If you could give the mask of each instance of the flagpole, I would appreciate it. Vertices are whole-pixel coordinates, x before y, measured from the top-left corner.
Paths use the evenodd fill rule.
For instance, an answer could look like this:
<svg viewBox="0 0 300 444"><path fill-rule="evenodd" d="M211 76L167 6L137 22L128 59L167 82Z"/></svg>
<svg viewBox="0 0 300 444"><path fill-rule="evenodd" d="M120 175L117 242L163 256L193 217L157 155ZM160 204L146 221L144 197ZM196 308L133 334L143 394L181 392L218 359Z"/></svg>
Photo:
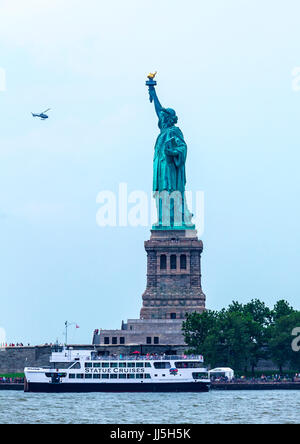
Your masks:
<svg viewBox="0 0 300 444"><path fill-rule="evenodd" d="M74 325L76 325L76 329L77 327L77 323L69 323L67 320L65 323L65 346L67 346L68 342L68 327Z"/></svg>
<svg viewBox="0 0 300 444"><path fill-rule="evenodd" d="M65 324L65 345L67 348L67 341L68 327L68 321L66 321Z"/></svg>

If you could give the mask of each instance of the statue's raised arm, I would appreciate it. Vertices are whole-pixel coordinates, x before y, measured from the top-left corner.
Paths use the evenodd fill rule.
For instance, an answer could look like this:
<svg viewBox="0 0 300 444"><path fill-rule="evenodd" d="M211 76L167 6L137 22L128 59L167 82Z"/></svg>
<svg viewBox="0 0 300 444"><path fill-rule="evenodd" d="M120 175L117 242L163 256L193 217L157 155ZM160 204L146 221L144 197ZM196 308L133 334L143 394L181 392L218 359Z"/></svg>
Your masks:
<svg viewBox="0 0 300 444"><path fill-rule="evenodd" d="M153 87L149 87L149 91L150 97L154 102L156 114L157 114L158 118L160 117L160 114L163 108L157 96L157 95L154 85Z"/></svg>
<svg viewBox="0 0 300 444"><path fill-rule="evenodd" d="M148 76L148 80L146 83L146 84L149 88L149 96L151 104L153 102L154 102L156 114L157 114L158 118L160 117L160 112L161 112L163 108L157 96L156 90L155 89L155 85L156 87L157 83L154 79L157 73L156 71L154 74L150 73Z"/></svg>

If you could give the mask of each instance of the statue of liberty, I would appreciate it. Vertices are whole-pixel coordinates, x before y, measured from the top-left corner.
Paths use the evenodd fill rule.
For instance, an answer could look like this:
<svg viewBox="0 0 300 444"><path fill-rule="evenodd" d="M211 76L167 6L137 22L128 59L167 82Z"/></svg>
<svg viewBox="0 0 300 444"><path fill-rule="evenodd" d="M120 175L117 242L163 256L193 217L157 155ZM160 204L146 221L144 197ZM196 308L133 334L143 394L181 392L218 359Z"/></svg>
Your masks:
<svg viewBox="0 0 300 444"><path fill-rule="evenodd" d="M186 173L185 166L187 155L187 146L185 142L183 134L177 126L178 118L175 111L170 108L163 108L157 96L155 88L157 83L153 80L156 74L149 74L146 84L149 88L150 103L154 102L155 110L159 120L158 124L160 133L156 141L155 147L153 171L153 190L156 201L158 216L158 222L152 229L196 229L191 220L193 215L189 211L187 207L185 194L186 178Z"/></svg>

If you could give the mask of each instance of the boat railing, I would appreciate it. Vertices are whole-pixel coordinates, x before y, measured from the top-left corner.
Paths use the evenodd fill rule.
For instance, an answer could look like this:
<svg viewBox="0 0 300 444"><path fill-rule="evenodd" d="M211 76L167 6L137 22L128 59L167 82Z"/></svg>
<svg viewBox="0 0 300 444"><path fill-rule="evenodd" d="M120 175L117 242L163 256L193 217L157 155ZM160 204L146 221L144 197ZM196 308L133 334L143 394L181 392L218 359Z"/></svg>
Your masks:
<svg viewBox="0 0 300 444"><path fill-rule="evenodd" d="M86 360L112 361L153 361L151 360L159 361L163 361L192 360L204 362L203 356L199 355L139 355L135 356L129 355L124 355L98 356L96 355L91 357L87 357Z"/></svg>

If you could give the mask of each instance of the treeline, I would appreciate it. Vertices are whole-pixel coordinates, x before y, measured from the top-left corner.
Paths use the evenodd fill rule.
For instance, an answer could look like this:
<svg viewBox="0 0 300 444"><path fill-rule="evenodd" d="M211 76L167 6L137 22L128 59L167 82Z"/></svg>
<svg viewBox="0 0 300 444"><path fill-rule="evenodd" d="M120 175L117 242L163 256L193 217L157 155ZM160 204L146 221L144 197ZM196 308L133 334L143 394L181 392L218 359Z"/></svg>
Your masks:
<svg viewBox="0 0 300 444"><path fill-rule="evenodd" d="M254 373L260 359L271 360L281 373L286 365L292 370L300 372L300 353L293 350L292 343L295 338L292 333L300 324L300 312L293 309L288 302L281 300L277 302L273 309L269 309L264 303L256 299L244 305L234 301L228 308L220 311L206 311L202 314L196 313L189 314L183 324L183 331L186 343L191 353L199 353L205 356L205 362L213 367L230 367L237 371L246 371L250 370Z"/></svg>

